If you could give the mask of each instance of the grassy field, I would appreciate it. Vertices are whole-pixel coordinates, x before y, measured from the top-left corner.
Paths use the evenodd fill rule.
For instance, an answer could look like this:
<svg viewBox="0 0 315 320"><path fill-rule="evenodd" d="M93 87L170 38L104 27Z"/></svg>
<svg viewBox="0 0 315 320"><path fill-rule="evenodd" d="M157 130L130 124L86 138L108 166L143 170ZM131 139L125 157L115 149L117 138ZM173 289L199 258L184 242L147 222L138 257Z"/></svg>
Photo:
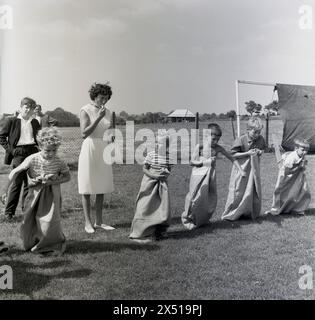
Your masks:
<svg viewBox="0 0 315 320"><path fill-rule="evenodd" d="M77 190L76 172L72 171L72 181L63 186L63 228L68 241L68 248L63 256L57 258L36 256L22 251L19 236L19 227L22 216L19 210L17 221L10 223L0 220L1 237L13 246L9 255L1 257L0 265L7 264L12 266L14 274L14 289L10 291L0 291L0 299L252 299L315 299L314 291L302 291L298 285L300 267L305 264L315 268L314 252L314 235L315 221L312 209L303 217L287 215L276 217L261 218L256 221L242 220L235 222L222 222L220 218L226 201L231 165L228 160L218 159L217 164L218 206L210 225L190 232L183 229L180 220L189 183L190 169L188 165L175 165L169 180L172 208L172 225L167 239L154 243L143 245L132 243L128 238L130 226L134 212L134 203L142 176L142 168L138 165L113 165L116 191L107 199L104 208L104 220L118 229L108 232L98 231L92 235L87 235L84 231L84 222L80 199ZM264 154L261 165L263 194L263 211L270 208L273 191L277 176L274 154ZM228 145L231 140L226 130L222 140L222 145ZM311 158L309 167L315 166L315 159ZM1 186L7 175L0 175Z"/></svg>

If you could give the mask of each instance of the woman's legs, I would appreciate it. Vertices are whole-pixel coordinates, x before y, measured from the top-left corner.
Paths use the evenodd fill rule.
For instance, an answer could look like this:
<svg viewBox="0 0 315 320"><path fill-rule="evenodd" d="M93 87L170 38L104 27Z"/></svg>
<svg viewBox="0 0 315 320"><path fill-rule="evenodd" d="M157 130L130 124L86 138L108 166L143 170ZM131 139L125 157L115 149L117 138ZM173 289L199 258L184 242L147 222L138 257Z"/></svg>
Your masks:
<svg viewBox="0 0 315 320"><path fill-rule="evenodd" d="M104 195L102 194L97 194L96 197L95 207L96 211L96 218L95 223L97 226L101 226L103 222L102 219L102 212L104 199Z"/></svg>
<svg viewBox="0 0 315 320"><path fill-rule="evenodd" d="M97 195L96 196L96 205L95 203L96 210L96 214L95 227L100 227L105 230L110 231L110 230L114 230L115 228L105 224L103 224L102 213L103 206L104 200L104 194L99 194Z"/></svg>
<svg viewBox="0 0 315 320"><path fill-rule="evenodd" d="M82 195L82 200L83 208L85 219L85 227L91 229L89 228L94 228L92 227L91 218L91 208L90 195L86 194L88 195Z"/></svg>

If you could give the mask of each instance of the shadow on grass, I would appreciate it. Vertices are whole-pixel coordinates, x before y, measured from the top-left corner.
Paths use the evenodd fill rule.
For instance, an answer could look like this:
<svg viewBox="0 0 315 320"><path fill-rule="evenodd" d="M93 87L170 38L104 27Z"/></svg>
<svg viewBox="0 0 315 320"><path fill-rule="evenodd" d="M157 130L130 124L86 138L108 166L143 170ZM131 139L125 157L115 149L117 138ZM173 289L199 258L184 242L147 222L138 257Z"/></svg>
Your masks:
<svg viewBox="0 0 315 320"><path fill-rule="evenodd" d="M125 228L129 229L131 228L132 220L131 220L127 222L121 222L112 224L112 226L116 228L120 228L124 229Z"/></svg>
<svg viewBox="0 0 315 320"><path fill-rule="evenodd" d="M34 293L46 287L50 281L57 279L65 279L84 278L90 275L93 272L89 269L85 268L68 271L58 272L54 272L54 270L52 269L66 267L71 263L66 260L57 260L40 264L41 263L34 263L21 261L17 260L12 260L8 258L2 260L1 263L9 265L13 271L13 290L10 290L10 294L15 295L13 294L25 295L29 297L30 299L34 299ZM1 290L0 292L0 300L1 298ZM45 298L46 299L52 299L50 298ZM5 294L3 296L5 299Z"/></svg>
<svg viewBox="0 0 315 320"><path fill-rule="evenodd" d="M213 232L214 230L218 230L222 229L224 230L235 229L240 228L247 225L260 224L264 222L269 221L275 223L280 229L282 226L282 221L290 219L301 219L306 216L310 216L315 215L315 209L305 211L305 216L301 215L293 214L283 214L276 216L268 215L260 217L254 220L250 218L242 218L236 221L226 221L218 220L211 222L208 224L192 230L188 230L184 228L180 230L169 231L167 235L167 239L175 239L194 238L204 234ZM172 225L181 224L181 217L172 217Z"/></svg>
<svg viewBox="0 0 315 320"><path fill-rule="evenodd" d="M211 222L207 225L202 226L198 228L192 230L188 230L183 227L182 226L182 230L171 231L167 233L167 238L170 239L177 239L194 238L202 235L205 234L213 232L214 230L223 229L234 229L239 228L243 225L255 223L257 223L257 221L251 221L244 220L235 222L221 221L217 221Z"/></svg>
<svg viewBox="0 0 315 320"><path fill-rule="evenodd" d="M133 243L132 241L123 243L115 242L108 242L104 241L104 242L76 240L71 240L67 242L67 249L64 255L79 254L87 254L105 252L119 252L127 249L132 250L138 250L151 251L158 250L159 246L153 242L152 243L144 244Z"/></svg>
<svg viewBox="0 0 315 320"><path fill-rule="evenodd" d="M282 227L282 222L286 220L295 219L302 219L306 217L304 216L314 216L315 214L315 209L310 209L305 211L305 215L301 215L294 213L282 213L279 215L274 216L272 215L267 215L260 218L263 221L270 221L275 223L280 227Z"/></svg>

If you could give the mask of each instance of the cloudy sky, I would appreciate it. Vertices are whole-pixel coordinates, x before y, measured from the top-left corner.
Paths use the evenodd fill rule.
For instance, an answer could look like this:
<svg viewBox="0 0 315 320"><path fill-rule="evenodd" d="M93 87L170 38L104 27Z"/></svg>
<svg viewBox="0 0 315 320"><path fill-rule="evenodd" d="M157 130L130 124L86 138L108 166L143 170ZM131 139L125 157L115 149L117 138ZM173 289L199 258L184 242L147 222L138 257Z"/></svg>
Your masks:
<svg viewBox="0 0 315 320"><path fill-rule="evenodd" d="M315 21L312 30L304 30L299 27L301 16L299 9L304 5L315 6L315 2L308 0L264 0L97 0L0 0L1 4L11 5L13 9L13 30L0 30L1 54L1 99L0 112L14 112L23 96L33 96L43 107L45 112L58 106L77 114L81 106L89 102L88 89L93 82L110 80L114 93L109 105L115 111L125 110L129 113L156 111L168 112L177 108L188 108L195 112L224 112L235 108L235 80L240 79L256 81L304 84L315 85ZM241 86L241 102L251 99L263 104L269 103L272 97L272 88Z"/></svg>

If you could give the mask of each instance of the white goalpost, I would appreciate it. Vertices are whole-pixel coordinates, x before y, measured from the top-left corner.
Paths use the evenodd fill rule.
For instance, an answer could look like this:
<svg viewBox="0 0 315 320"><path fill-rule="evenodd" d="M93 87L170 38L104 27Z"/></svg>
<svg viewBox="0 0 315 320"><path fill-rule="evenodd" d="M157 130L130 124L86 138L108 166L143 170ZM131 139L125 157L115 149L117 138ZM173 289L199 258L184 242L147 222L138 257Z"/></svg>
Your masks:
<svg viewBox="0 0 315 320"><path fill-rule="evenodd" d="M240 137L240 113L239 96L239 84L255 85L266 86L274 87L277 85L274 83L259 82L240 80L235 80L235 84L236 96L235 94L236 101L236 105L237 123L237 136Z"/></svg>

